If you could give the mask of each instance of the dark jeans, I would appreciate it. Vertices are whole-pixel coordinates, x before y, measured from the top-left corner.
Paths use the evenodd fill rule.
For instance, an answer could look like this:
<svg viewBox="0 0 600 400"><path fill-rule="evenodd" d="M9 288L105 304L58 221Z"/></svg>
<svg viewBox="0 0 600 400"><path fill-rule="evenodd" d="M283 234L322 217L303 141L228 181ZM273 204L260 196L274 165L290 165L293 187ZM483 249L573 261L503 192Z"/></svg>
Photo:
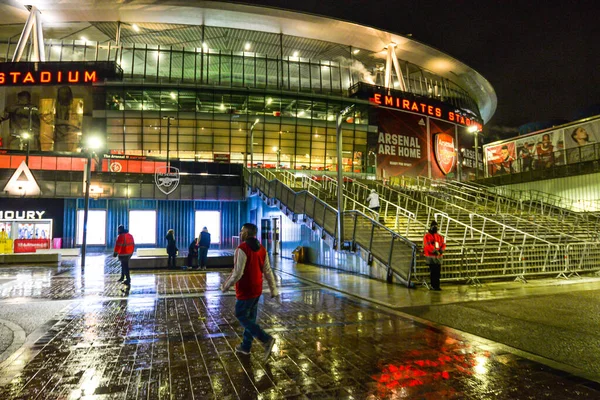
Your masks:
<svg viewBox="0 0 600 400"><path fill-rule="evenodd" d="M176 266L176 254L168 254L168 267L169 269L177 267Z"/></svg>
<svg viewBox="0 0 600 400"><path fill-rule="evenodd" d="M129 261L131 257L131 255L127 255L123 256L119 255L119 260L121 264L121 278L125 277L126 282L130 282L130 278Z"/></svg>
<svg viewBox="0 0 600 400"><path fill-rule="evenodd" d="M249 351L252 345L253 339L256 338L265 344L272 337L259 327L259 325L256 323L258 304L260 296L255 298L246 300L237 300L235 308L235 316L244 328L242 347L245 350Z"/></svg>
<svg viewBox="0 0 600 400"><path fill-rule="evenodd" d="M205 268L207 263L207 259L208 247L199 247L198 250L198 267Z"/></svg>
<svg viewBox="0 0 600 400"><path fill-rule="evenodd" d="M437 289L441 288L440 287L441 268L441 264L436 264L430 263L428 264L430 271L430 279L432 288Z"/></svg>

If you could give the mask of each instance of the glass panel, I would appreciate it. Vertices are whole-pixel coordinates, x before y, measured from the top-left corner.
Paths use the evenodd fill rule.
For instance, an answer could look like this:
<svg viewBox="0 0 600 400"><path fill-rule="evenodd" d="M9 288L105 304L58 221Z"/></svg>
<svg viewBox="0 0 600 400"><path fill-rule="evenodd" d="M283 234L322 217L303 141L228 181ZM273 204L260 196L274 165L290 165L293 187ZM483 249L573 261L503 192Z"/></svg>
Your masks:
<svg viewBox="0 0 600 400"><path fill-rule="evenodd" d="M87 237L86 241L87 245L106 245L106 210L89 210L88 215ZM76 244L81 246L83 239L83 228L84 210L77 210L77 229Z"/></svg>
<svg viewBox="0 0 600 400"><path fill-rule="evenodd" d="M195 229L198 237L203 228L206 227L211 236L211 244L221 244L221 213L218 211L195 211Z"/></svg>
<svg viewBox="0 0 600 400"><path fill-rule="evenodd" d="M136 244L157 244L156 235L156 211L150 210L129 210L129 231L132 235Z"/></svg>

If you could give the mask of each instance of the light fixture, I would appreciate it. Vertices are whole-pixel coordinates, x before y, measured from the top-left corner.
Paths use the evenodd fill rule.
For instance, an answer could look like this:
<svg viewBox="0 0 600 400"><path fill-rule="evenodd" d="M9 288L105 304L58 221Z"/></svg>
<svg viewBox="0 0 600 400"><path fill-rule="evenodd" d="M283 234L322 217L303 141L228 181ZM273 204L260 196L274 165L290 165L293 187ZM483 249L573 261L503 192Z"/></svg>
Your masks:
<svg viewBox="0 0 600 400"><path fill-rule="evenodd" d="M30 134L28 132L24 132L21 134L21 138L23 139L27 139L26 140L30 138Z"/></svg>
<svg viewBox="0 0 600 400"><path fill-rule="evenodd" d="M140 29L138 25L136 24L132 24L132 29L136 32L140 32Z"/></svg>
<svg viewBox="0 0 600 400"><path fill-rule="evenodd" d="M86 141L88 149L98 149L102 147L102 139L98 136L94 136L96 135L92 136L89 136Z"/></svg>
<svg viewBox="0 0 600 400"><path fill-rule="evenodd" d="M476 125L472 125L467 128L467 130L468 132L473 133L478 131L478 127Z"/></svg>
<svg viewBox="0 0 600 400"><path fill-rule="evenodd" d="M85 42L89 41L88 40L85 36L81 36L80 39Z"/></svg>
<svg viewBox="0 0 600 400"><path fill-rule="evenodd" d="M276 152L278 151L278 147L277 146L273 146L272 149L275 153Z"/></svg>
<svg viewBox="0 0 600 400"><path fill-rule="evenodd" d="M208 50L208 46L206 42L203 42L202 45L202 47L204 51Z"/></svg>
<svg viewBox="0 0 600 400"><path fill-rule="evenodd" d="M354 53L355 55L359 53L360 51L360 49L354 49L353 51L353 55Z"/></svg>
<svg viewBox="0 0 600 400"><path fill-rule="evenodd" d="M299 52L298 51L294 51L293 53L293 57L297 58L299 56Z"/></svg>
<svg viewBox="0 0 600 400"><path fill-rule="evenodd" d="M220 109L223 110L225 110L225 106L224 103L221 103L220 105Z"/></svg>
<svg viewBox="0 0 600 400"><path fill-rule="evenodd" d="M177 94L174 92L172 92L171 91L170 96L172 99L176 99L177 98Z"/></svg>
<svg viewBox="0 0 600 400"><path fill-rule="evenodd" d="M305 114L306 113L302 110L296 115L300 116L304 116Z"/></svg>
<svg viewBox="0 0 600 400"><path fill-rule="evenodd" d="M251 48L251 44L250 42L246 42L245 46L244 47L245 51L249 51Z"/></svg>
<svg viewBox="0 0 600 400"><path fill-rule="evenodd" d="M270 105L272 103L273 99L271 98L267 98L267 102L266 100L267 105Z"/></svg>

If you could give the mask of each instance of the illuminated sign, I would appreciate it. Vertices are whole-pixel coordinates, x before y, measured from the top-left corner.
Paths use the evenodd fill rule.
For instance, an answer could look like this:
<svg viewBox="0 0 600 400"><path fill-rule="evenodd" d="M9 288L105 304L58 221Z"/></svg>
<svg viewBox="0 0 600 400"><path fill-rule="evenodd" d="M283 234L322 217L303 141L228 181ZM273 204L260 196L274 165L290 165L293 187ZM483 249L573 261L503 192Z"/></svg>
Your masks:
<svg viewBox="0 0 600 400"><path fill-rule="evenodd" d="M462 110L444 102L434 99L422 97L401 91L360 82L349 89L350 96L368 100L372 103L378 106L401 110L440 119L461 125L467 126L476 125L481 131L482 123L472 112L466 110Z"/></svg>
<svg viewBox="0 0 600 400"><path fill-rule="evenodd" d="M122 70L115 62L70 62L66 63L58 62L20 62L18 63L0 63L0 87L11 86L48 85L64 84L71 85L90 84L107 79L122 79Z"/></svg>
<svg viewBox="0 0 600 400"><path fill-rule="evenodd" d="M168 166L162 166L156 168L155 175L155 182L157 187L166 195L168 195L174 191L179 185L180 179L179 169L174 167Z"/></svg>
<svg viewBox="0 0 600 400"><path fill-rule="evenodd" d="M26 163L23 160L4 188L4 191L10 195L15 196L39 196L41 191L39 186L36 181Z"/></svg>
<svg viewBox="0 0 600 400"><path fill-rule="evenodd" d="M462 125L468 126L475 125L480 129L483 128L481 124L475 120L454 111L444 110L440 107L429 104L422 101L416 101L392 95L387 95L376 93L373 97L368 100L378 105L386 106L442 119Z"/></svg>
<svg viewBox="0 0 600 400"><path fill-rule="evenodd" d="M45 213L45 211L39 211L35 210L35 211L28 210L24 211L10 210L0 210L0 220L12 220L35 219L41 219Z"/></svg>

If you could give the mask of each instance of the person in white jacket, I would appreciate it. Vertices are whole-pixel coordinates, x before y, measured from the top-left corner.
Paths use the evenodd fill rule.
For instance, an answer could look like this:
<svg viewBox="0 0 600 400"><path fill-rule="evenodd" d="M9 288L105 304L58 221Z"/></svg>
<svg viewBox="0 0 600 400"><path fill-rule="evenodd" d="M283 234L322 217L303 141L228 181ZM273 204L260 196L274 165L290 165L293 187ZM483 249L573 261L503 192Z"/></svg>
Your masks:
<svg viewBox="0 0 600 400"><path fill-rule="evenodd" d="M371 192L367 198L368 206L370 209L376 212L379 212L380 206L379 200L379 196L375 189L372 189Z"/></svg>

